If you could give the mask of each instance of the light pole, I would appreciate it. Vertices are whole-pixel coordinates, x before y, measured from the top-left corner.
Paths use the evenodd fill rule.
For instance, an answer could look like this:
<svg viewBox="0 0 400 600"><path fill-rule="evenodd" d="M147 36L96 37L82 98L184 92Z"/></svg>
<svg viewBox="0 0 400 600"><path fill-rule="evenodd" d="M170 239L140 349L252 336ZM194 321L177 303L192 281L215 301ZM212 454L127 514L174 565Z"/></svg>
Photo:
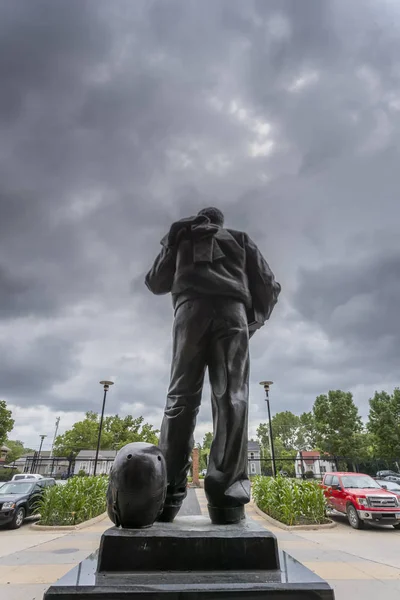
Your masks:
<svg viewBox="0 0 400 600"><path fill-rule="evenodd" d="M104 412L107 392L109 388L115 382L111 381L104 380L99 382L102 386L103 384L104 392L102 408L101 416L100 420L98 437L96 453L95 457L94 470L94 477L96 474L98 458L98 457L100 446L102 428Z"/></svg>
<svg viewBox="0 0 400 600"><path fill-rule="evenodd" d="M271 459L272 473L273 477L276 477L276 466L273 439L272 422L271 417L269 397L269 389L273 382L271 381L263 381L259 383L264 387L266 398L267 408L268 412L269 428L269 437L270 447Z"/></svg>

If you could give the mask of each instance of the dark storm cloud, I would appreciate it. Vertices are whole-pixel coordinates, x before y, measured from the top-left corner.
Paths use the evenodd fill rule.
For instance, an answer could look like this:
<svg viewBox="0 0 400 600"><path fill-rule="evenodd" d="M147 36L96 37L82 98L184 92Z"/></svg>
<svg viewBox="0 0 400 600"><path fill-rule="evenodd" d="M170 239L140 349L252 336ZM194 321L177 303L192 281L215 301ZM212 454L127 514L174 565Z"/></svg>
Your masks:
<svg viewBox="0 0 400 600"><path fill-rule="evenodd" d="M400 330L399 321L396 317L398 310L398 301L400 297L400 252L394 255L368 256L362 261L345 264L325 265L323 269L301 271L298 291L295 298L295 303L302 316L315 323L333 339L341 339L345 341L371 344L371 351L381 338L389 337L396 341L398 352L400 348Z"/></svg>
<svg viewBox="0 0 400 600"><path fill-rule="evenodd" d="M24 404L32 405L43 401L42 393L47 394L49 389L55 384L68 380L79 366L75 356L77 348L67 341L48 336L41 336L25 345L16 340L9 338L1 344L0 351L2 358L0 365L0 375L2 394L7 397L24 397Z"/></svg>
<svg viewBox="0 0 400 600"><path fill-rule="evenodd" d="M14 340L2 368L2 393L12 404L27 405L27 388L49 406L71 412L97 407L98 395L93 385L108 370L118 376L109 409L115 411L132 404L148 418L159 419L168 379L172 309L169 297L152 297L142 283L171 221L208 205L221 206L230 227L247 230L261 248L285 291L269 325L252 340L252 381L253 419L259 419L257 381L272 376L282 409L307 410L315 395L331 387L346 387L395 381L390 354L399 340L394 326L397 268L396 237L396 193L399 183L397 142L400 122L399 17L395 3L365 1L362 9L344 0L295 0L206 2L102 0L73 1L0 2L0 335ZM208 407L203 408L200 418L209 419ZM374 344L374 353L364 347Z"/></svg>

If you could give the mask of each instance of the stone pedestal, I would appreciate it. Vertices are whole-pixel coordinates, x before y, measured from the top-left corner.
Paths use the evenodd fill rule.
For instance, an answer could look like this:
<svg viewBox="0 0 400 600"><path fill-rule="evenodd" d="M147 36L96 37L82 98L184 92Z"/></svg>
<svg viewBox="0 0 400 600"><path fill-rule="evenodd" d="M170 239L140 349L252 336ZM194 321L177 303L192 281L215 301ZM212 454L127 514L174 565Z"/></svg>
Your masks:
<svg viewBox="0 0 400 600"><path fill-rule="evenodd" d="M251 520L245 520L239 524L227 526L213 526L206 517L180 517L172 524L158 523L146 530L126 530L111 528L102 535L100 550L81 563L51 587L44 596L44 600L136 600L140 598L151 600L166 596L175 600L212 600L219 598L240 600L245 598L275 600L283 598L287 600L333 600L334 596L329 585L284 552L279 553L275 536Z"/></svg>
<svg viewBox="0 0 400 600"><path fill-rule="evenodd" d="M98 571L102 573L149 571L235 571L252 569L271 570L279 568L277 541L273 534L260 527L253 520L245 520L235 525L213 526L208 518L200 516L179 517L172 523L156 523L151 529L134 530L111 528L103 534L100 545Z"/></svg>

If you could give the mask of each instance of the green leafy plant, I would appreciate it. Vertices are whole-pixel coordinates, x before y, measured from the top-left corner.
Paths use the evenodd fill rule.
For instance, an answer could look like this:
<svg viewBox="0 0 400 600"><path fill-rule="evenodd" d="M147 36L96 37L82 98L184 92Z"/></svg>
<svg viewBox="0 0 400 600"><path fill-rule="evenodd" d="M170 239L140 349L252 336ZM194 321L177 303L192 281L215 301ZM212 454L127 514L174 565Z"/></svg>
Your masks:
<svg viewBox="0 0 400 600"><path fill-rule="evenodd" d="M10 480L11 480L12 476L20 471L16 470L10 469L0 469L0 482L6 482Z"/></svg>
<svg viewBox="0 0 400 600"><path fill-rule="evenodd" d="M74 525L90 519L103 513L106 509L106 492L108 484L108 477L104 476L92 477L76 477L69 479L65 485L57 485L47 488L44 494L37 504L37 512L40 513L40 524L53 526L60 525Z"/></svg>
<svg viewBox="0 0 400 600"><path fill-rule="evenodd" d="M258 507L273 518L289 526L305 524L320 524L326 522L326 505L323 492L316 482L312 481L298 480L279 476L275 478L256 476L252 489L255 501Z"/></svg>

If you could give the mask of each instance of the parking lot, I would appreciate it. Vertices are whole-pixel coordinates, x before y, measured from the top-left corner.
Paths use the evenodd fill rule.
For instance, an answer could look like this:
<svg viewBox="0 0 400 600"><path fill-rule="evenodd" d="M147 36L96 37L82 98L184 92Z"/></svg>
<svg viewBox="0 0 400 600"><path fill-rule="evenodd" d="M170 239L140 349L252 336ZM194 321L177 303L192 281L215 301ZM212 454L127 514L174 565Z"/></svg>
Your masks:
<svg viewBox="0 0 400 600"><path fill-rule="evenodd" d="M378 593L386 600L398 600L400 592L400 532L390 527L368 526L363 530L352 529L344 516L333 516L337 526L333 529L290 532L271 526L249 506L247 512L249 516L273 532L279 540L279 546L329 582L335 590L337 600L375 600ZM98 547L101 533L112 524L106 519L88 528L70 533L58 532L43 532L32 529L30 519L17 530L0 529L0 600L41 600L44 591L55 581ZM190 490L186 510L190 512L207 514L206 502L203 490Z"/></svg>

